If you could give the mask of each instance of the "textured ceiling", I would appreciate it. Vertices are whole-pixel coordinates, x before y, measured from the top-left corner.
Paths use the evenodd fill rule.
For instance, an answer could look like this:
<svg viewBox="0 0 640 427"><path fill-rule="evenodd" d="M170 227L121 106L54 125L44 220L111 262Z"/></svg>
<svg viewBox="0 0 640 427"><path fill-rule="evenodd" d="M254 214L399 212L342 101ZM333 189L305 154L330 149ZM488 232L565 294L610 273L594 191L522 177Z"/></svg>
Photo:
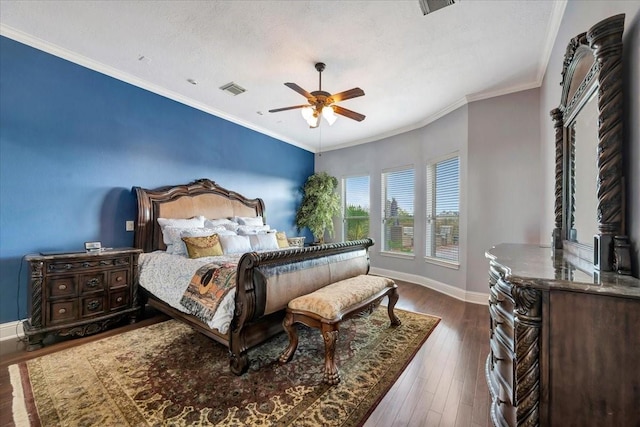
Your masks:
<svg viewBox="0 0 640 427"><path fill-rule="evenodd" d="M0 1L0 34L314 152L363 143L418 128L470 101L540 86L564 8L567 1L458 0L455 4L423 17L417 0L405 1L14 1ZM334 94L358 86L367 94L339 104L367 116L362 123L340 116L331 128L324 120L318 129L310 129L297 110L268 114L269 109L304 104L305 98L282 84L293 81L308 91L318 90L318 74L314 68L316 61L328 64L322 78L322 89ZM233 81L248 91L233 97L218 88Z"/></svg>

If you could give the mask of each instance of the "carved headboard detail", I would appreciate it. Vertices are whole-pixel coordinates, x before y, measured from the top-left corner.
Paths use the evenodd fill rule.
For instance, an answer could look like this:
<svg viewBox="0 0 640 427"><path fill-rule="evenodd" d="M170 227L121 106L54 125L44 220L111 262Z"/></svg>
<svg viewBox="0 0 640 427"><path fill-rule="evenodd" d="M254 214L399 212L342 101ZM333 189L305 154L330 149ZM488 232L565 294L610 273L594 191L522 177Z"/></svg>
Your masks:
<svg viewBox="0 0 640 427"><path fill-rule="evenodd" d="M134 246L148 252L167 249L164 244L160 227L157 221L158 218L189 218L200 215L211 219L218 218L229 218L235 216L264 216L264 203L262 199L249 199L237 193L219 186L214 182L208 179L200 179L186 185L178 186L168 186L152 190L134 186L133 190L136 194L138 211L135 229Z"/></svg>

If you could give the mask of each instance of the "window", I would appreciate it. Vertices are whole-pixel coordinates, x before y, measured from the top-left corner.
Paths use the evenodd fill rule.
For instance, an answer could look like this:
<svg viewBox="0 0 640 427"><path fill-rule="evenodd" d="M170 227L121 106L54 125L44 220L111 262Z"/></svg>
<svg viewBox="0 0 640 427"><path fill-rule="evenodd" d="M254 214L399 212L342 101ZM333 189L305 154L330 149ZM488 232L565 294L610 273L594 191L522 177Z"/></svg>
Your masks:
<svg viewBox="0 0 640 427"><path fill-rule="evenodd" d="M427 165L426 183L427 193L426 198L427 202L426 211L427 218L426 225L426 256L449 263L458 264L459 260L459 204L460 199L459 166L459 156L455 155Z"/></svg>
<svg viewBox="0 0 640 427"><path fill-rule="evenodd" d="M369 227L370 200L369 195L370 181L369 176L356 176L343 179L343 235L345 241L359 240L370 236Z"/></svg>
<svg viewBox="0 0 640 427"><path fill-rule="evenodd" d="M414 185L415 172L413 168L405 168L382 173L382 229L383 251L392 252L400 254L413 255L414 207Z"/></svg>

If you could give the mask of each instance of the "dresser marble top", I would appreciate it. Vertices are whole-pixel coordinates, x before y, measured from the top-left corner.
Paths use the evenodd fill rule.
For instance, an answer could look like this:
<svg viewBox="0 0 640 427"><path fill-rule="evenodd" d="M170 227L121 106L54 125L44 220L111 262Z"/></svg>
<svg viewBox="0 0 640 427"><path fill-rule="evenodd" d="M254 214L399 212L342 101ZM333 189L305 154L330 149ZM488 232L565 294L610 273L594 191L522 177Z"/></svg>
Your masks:
<svg viewBox="0 0 640 427"><path fill-rule="evenodd" d="M574 291L636 298L640 299L640 279L608 272L602 272L595 270L591 264L583 262L576 257L566 254L562 251L530 244L513 244L505 243L494 246L485 253L486 257L503 268L505 272L505 279L514 284L520 284L539 289L563 289Z"/></svg>

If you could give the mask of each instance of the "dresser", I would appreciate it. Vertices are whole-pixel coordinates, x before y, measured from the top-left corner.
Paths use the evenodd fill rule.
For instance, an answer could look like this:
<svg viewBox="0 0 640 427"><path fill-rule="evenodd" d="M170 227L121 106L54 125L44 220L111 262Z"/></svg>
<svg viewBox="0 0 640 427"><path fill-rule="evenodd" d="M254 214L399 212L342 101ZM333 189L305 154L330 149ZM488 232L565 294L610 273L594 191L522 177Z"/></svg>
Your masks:
<svg viewBox="0 0 640 427"><path fill-rule="evenodd" d="M531 245L501 244L488 251L486 255L490 262L489 273L490 351L486 361L486 380L491 394L491 418L495 426L596 426L601 427L640 426L640 280L632 277L594 271L592 264L582 263L558 250Z"/></svg>
<svg viewBox="0 0 640 427"><path fill-rule="evenodd" d="M103 251L96 253L76 253L49 255L29 255L25 257L30 272L29 289L29 318L23 324L24 332L28 340L27 351L42 348L44 338L49 334L56 334L64 336L82 336L98 332L127 317L134 322L140 309L137 300L137 271L138 257L142 250L132 248L123 248Z"/></svg>

